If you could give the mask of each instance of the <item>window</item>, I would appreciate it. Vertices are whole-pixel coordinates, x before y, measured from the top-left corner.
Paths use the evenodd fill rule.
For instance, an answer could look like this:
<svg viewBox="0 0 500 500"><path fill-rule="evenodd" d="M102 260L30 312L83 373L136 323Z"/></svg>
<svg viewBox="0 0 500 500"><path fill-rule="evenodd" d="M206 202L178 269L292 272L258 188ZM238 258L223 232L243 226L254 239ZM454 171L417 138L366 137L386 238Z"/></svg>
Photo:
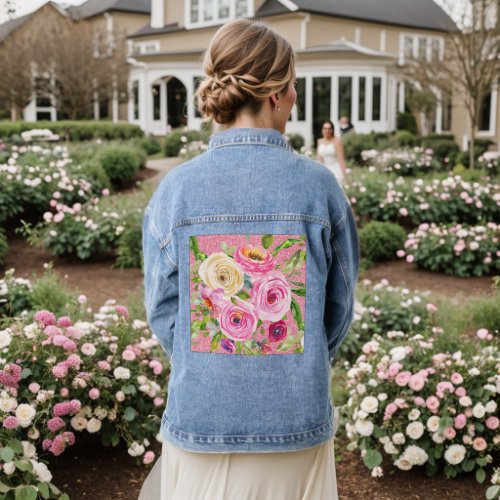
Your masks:
<svg viewBox="0 0 500 500"><path fill-rule="evenodd" d="M306 78L297 78L296 85L297 98L296 102L297 114L297 121L304 121L306 118Z"/></svg>
<svg viewBox="0 0 500 500"><path fill-rule="evenodd" d="M412 59L413 57L413 37L411 36L405 36L404 39L404 55L405 59Z"/></svg>
<svg viewBox="0 0 500 500"><path fill-rule="evenodd" d="M478 127L478 131L490 131L491 127L490 128L491 120L491 111L492 93L490 92L483 97L479 112Z"/></svg>
<svg viewBox="0 0 500 500"><path fill-rule="evenodd" d="M351 115L352 107L352 77L339 77L338 94L338 117L340 118L344 116L348 117L351 121L352 117Z"/></svg>
<svg viewBox="0 0 500 500"><path fill-rule="evenodd" d="M313 80L313 130L315 139L321 137L321 130L323 122L331 119L331 77L315 77Z"/></svg>
<svg viewBox="0 0 500 500"><path fill-rule="evenodd" d="M382 79L379 77L374 77L372 85L373 94L372 107L372 121L380 121L381 117L381 89Z"/></svg>
<svg viewBox="0 0 500 500"><path fill-rule="evenodd" d="M187 3L188 7L189 24L194 25L219 23L231 19L238 17L249 17L252 15L251 8L251 0L191 0Z"/></svg>
<svg viewBox="0 0 500 500"><path fill-rule="evenodd" d="M161 89L159 84L155 84L153 85L152 85L153 107L153 119L156 120L160 120L161 118L161 95L160 93Z"/></svg>
<svg viewBox="0 0 500 500"><path fill-rule="evenodd" d="M358 121L365 121L365 117L366 95L366 77L360 77L359 80L358 103Z"/></svg>
<svg viewBox="0 0 500 500"><path fill-rule="evenodd" d="M133 119L138 121L139 117L139 83L136 79L132 84L133 107Z"/></svg>
<svg viewBox="0 0 500 500"><path fill-rule="evenodd" d="M442 122L441 127L442 131L451 131L452 109L452 96L450 92L443 92L442 97Z"/></svg>
<svg viewBox="0 0 500 500"><path fill-rule="evenodd" d="M431 53L430 56L431 60L436 61L441 59L440 52L440 40L435 38L431 40L431 50L430 48Z"/></svg>
<svg viewBox="0 0 500 500"><path fill-rule="evenodd" d="M442 46L444 42L441 37L425 36L409 34L403 34L400 39L400 64L404 64L404 62L413 59L425 59L429 61L442 59Z"/></svg>

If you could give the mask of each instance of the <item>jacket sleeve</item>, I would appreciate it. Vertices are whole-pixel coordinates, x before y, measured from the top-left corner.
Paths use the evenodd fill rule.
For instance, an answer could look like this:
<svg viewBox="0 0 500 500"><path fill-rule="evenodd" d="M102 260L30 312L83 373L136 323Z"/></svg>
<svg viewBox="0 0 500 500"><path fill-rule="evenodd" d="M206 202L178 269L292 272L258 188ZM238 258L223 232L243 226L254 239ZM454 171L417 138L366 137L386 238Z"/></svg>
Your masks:
<svg viewBox="0 0 500 500"><path fill-rule="evenodd" d="M144 282L145 288L145 308L149 324L155 336L171 359L173 348L174 332L179 303L178 267L168 254L168 247L162 244L155 228L149 206L145 214L143 225Z"/></svg>
<svg viewBox="0 0 500 500"><path fill-rule="evenodd" d="M355 297L355 289L357 280L359 263L359 245L355 221L351 208L347 205L344 219L332 229L331 241L332 261L327 278L324 322L328 345L330 362L332 362L349 329L353 316Z"/></svg>

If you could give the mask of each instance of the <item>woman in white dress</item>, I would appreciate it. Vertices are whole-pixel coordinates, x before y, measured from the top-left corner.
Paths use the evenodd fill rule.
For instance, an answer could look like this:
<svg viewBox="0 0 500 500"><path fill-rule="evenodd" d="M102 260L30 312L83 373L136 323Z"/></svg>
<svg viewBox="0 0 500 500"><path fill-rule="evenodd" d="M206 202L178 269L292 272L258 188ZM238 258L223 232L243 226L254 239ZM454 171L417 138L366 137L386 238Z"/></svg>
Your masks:
<svg viewBox="0 0 500 500"><path fill-rule="evenodd" d="M336 137L334 133L334 124L330 121L324 121L322 128L322 138L317 140L317 160L325 165L335 176L340 185L343 185L347 177L347 172L344 159L344 152L343 145L340 138Z"/></svg>

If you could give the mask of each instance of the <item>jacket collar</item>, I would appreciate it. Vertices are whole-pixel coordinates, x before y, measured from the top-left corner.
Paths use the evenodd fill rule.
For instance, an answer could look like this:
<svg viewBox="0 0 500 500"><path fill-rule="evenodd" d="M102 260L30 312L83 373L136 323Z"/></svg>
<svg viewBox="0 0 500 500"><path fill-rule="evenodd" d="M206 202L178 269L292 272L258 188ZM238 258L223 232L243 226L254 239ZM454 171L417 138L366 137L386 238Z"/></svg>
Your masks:
<svg viewBox="0 0 500 500"><path fill-rule="evenodd" d="M215 134L210 140L208 146L208 150L231 145L253 144L270 145L284 148L292 151L292 149L281 133L275 129L261 128L234 128Z"/></svg>

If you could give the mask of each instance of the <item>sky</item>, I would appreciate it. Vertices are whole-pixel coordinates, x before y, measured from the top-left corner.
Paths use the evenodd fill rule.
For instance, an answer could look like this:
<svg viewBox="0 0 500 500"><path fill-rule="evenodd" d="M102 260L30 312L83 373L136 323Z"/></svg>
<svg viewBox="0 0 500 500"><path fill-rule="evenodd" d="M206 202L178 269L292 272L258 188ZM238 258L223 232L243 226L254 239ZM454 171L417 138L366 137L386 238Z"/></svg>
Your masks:
<svg viewBox="0 0 500 500"><path fill-rule="evenodd" d="M26 14L35 10L48 1L46 0L14 0L17 7L17 14L18 16ZM449 12L452 17L459 15L462 9L463 0L455 0L450 2L450 0L433 0L440 6L452 5ZM8 19L6 13L6 0L0 0L0 24ZM87 0L54 0L56 3L78 5L83 3ZM370 1L378 1L376 0L367 0Z"/></svg>

